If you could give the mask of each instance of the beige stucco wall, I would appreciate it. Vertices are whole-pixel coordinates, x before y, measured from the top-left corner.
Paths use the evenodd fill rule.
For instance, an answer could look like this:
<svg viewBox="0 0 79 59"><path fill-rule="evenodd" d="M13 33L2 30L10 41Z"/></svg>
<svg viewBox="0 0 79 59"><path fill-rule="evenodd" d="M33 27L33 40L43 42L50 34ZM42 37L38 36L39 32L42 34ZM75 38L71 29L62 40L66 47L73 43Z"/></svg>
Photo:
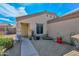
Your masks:
<svg viewBox="0 0 79 59"><path fill-rule="evenodd" d="M60 35L58 34L59 32L60 34L61 35L64 36L64 40L68 42L69 42L70 37L70 33L73 32L77 34L78 32L79 34L79 18L73 18L73 19L62 21L53 23L49 23L47 27L48 29L48 35L53 38L55 38Z"/></svg>
<svg viewBox="0 0 79 59"><path fill-rule="evenodd" d="M52 15L48 15L47 17L47 13L45 14L44 14L37 16L29 18L27 18L17 22L17 34L21 34L21 28L20 30L21 26L20 22L21 24L21 22L25 23L29 23L29 30L34 30L35 32L35 34L37 34L36 31L36 24L39 23L44 24L43 32L45 32L42 34L47 34L47 22L50 18L50 20L54 18L54 16ZM29 36L31 34L29 31Z"/></svg>

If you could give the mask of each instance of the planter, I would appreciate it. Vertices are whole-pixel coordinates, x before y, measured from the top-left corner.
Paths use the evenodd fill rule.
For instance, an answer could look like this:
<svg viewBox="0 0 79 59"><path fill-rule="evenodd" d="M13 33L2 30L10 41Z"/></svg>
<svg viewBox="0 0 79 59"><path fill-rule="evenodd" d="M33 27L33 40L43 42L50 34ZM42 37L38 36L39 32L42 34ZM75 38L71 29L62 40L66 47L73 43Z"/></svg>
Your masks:
<svg viewBox="0 0 79 59"><path fill-rule="evenodd" d="M32 40L32 37L30 37L29 40Z"/></svg>
<svg viewBox="0 0 79 59"><path fill-rule="evenodd" d="M40 36L36 36L36 40L39 40L40 38Z"/></svg>

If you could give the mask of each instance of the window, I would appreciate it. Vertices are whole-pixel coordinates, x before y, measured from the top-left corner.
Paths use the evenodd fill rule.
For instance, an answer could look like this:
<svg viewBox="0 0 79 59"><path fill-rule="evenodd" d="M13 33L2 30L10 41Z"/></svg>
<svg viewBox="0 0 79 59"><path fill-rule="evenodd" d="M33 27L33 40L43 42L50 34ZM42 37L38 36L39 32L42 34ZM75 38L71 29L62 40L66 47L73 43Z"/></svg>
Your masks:
<svg viewBox="0 0 79 59"><path fill-rule="evenodd" d="M36 24L36 30L37 34L43 34L43 24Z"/></svg>

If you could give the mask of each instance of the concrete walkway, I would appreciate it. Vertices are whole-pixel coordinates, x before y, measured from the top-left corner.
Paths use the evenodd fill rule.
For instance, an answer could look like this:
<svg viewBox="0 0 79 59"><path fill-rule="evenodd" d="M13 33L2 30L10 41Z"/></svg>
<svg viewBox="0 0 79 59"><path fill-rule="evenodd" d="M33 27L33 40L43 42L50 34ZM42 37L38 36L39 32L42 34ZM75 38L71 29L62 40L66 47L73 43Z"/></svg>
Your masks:
<svg viewBox="0 0 79 59"><path fill-rule="evenodd" d="M21 43L17 42L18 43L15 43L13 47L5 52L7 55L8 56L20 56L21 54Z"/></svg>
<svg viewBox="0 0 79 59"><path fill-rule="evenodd" d="M75 49L75 47L65 44L59 44L55 42L52 40L32 40L31 39L32 43L38 52L40 56L60 56L65 54Z"/></svg>
<svg viewBox="0 0 79 59"><path fill-rule="evenodd" d="M21 42L15 42L13 47L5 52L8 54L6 55L11 56L38 56L39 55L35 48L34 47L29 39L24 38L20 38L21 40Z"/></svg>
<svg viewBox="0 0 79 59"><path fill-rule="evenodd" d="M7 51L6 52L8 56L39 56L37 55L44 56L60 56L65 54L75 49L74 48L74 47L69 45L61 44L56 44L58 43L51 41L53 40L31 40L24 38L19 38L23 41L19 42L16 42L12 48Z"/></svg>
<svg viewBox="0 0 79 59"><path fill-rule="evenodd" d="M22 38L21 49L21 56L38 56L38 53L34 47L29 39Z"/></svg>

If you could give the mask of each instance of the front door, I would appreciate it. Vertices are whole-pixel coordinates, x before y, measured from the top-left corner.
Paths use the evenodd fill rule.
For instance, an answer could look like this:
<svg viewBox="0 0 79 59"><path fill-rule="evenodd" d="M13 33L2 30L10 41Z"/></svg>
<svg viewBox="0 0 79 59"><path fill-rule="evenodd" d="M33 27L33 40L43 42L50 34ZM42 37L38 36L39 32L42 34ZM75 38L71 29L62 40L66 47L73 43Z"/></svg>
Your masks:
<svg viewBox="0 0 79 59"><path fill-rule="evenodd" d="M28 23L21 23L21 35L25 37L28 37Z"/></svg>

